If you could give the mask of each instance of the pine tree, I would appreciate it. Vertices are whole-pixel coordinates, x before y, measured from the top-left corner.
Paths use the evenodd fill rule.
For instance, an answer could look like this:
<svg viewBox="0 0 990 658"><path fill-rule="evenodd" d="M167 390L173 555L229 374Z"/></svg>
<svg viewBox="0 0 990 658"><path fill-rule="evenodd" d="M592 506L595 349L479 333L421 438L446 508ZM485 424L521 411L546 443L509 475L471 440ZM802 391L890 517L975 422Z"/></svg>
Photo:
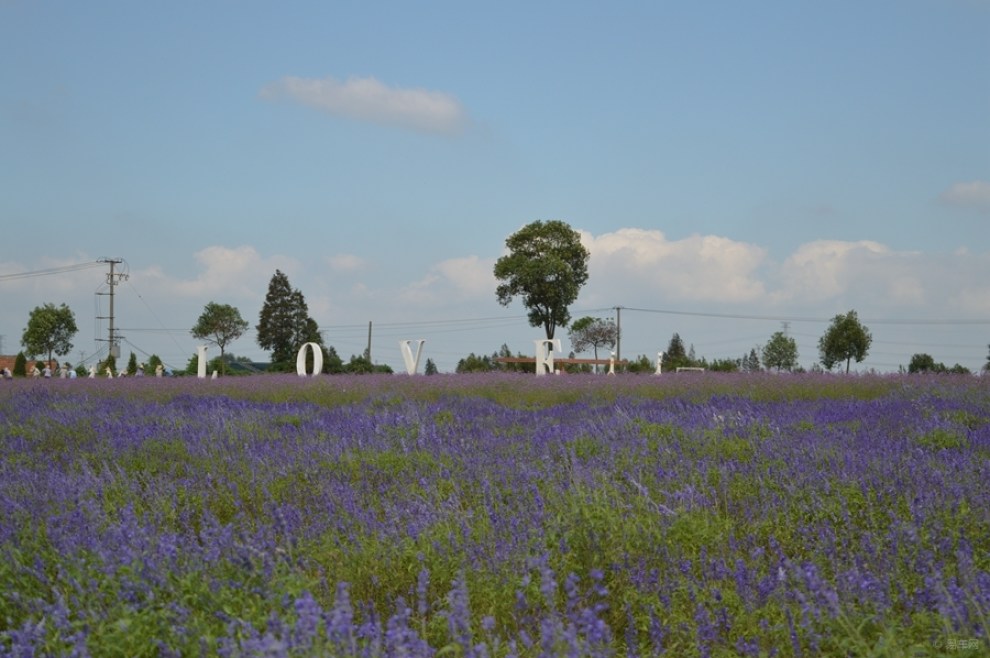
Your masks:
<svg viewBox="0 0 990 658"><path fill-rule="evenodd" d="M303 294L298 290L293 290L286 275L277 269L270 282L267 295L259 317L259 323L256 327L258 344L261 348L272 352L271 359L274 369L279 370L290 369L293 363L299 348L306 342L315 342L323 346L317 322L308 316L308 309Z"/></svg>
<svg viewBox="0 0 990 658"><path fill-rule="evenodd" d="M690 366L691 364L682 339L676 331L672 336L663 357L663 366L665 370L673 371L680 367Z"/></svg>

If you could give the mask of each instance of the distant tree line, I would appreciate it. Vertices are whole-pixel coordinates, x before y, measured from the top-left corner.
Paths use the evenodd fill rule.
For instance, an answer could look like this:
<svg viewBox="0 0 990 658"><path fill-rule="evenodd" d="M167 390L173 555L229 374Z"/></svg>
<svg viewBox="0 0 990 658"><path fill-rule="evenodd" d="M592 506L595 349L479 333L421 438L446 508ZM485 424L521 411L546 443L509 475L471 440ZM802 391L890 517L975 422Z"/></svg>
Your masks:
<svg viewBox="0 0 990 658"><path fill-rule="evenodd" d="M506 238L507 254L495 262L496 298L504 306L519 298L527 309L530 325L543 328L547 339L553 339L558 328L567 328L572 347L569 357L590 351L597 361L604 350L613 351L621 339L618 325L610 318L582 317L572 323L569 308L588 279L589 252L581 243L581 235L561 220L534 221ZM247 374L260 371L294 372L299 348L311 342L323 353L323 373L392 373L391 367L372 362L369 349L345 362L334 348L325 344L317 322L310 316L303 292L292 287L287 276L277 269L270 281L256 328L258 346L270 353L270 362L261 364L228 353L228 348L250 327L235 306L210 301L190 331L192 336L219 348L220 354L209 361L208 370L223 374ZM774 332L763 346L755 346L738 358L707 359L696 355L693 345L688 347L675 331L660 359L663 372L694 367L720 372L799 371L797 342L784 332ZM32 310L21 340L24 349L15 364L14 375L25 375L27 358L44 355L48 364L70 352L77 329L73 312L65 305L46 304ZM811 370L832 370L864 361L872 342L872 334L860 321L855 310L835 316L818 343L819 360ZM535 372L535 364L510 360L531 355L513 355L506 344L490 355L472 353L458 361L455 372ZM928 354L914 354L906 370L910 373L970 373L968 369L958 364L948 368ZM154 374L162 361L155 355L139 364L133 351L123 374ZM645 354L616 366L627 372L655 372L657 363ZM596 365L580 364L559 364L563 371L577 373L598 371ZM113 350L98 366L99 374L117 371ZM198 371L198 355L193 355L184 370L190 374ZM437 375L436 363L427 358L424 373ZM307 350L307 372L313 372L313 351ZM989 354L983 371L990 370ZM86 373L81 364L76 371Z"/></svg>

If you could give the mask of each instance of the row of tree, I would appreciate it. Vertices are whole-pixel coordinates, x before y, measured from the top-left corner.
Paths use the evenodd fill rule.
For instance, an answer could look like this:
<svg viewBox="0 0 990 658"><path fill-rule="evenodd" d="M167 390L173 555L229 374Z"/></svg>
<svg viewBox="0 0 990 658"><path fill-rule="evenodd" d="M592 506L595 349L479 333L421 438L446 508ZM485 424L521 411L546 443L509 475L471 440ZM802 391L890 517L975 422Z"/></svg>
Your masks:
<svg viewBox="0 0 990 658"><path fill-rule="evenodd" d="M271 353L271 361L266 369L275 372L295 371L297 351L306 343L316 344L323 353L323 373L352 373L393 372L389 366L372 363L369 354L353 355L346 364L332 346L326 346L318 324L309 314L304 295L300 290L292 287L286 274L277 269L270 282L256 328L258 345ZM230 305L209 302L191 331L193 337L215 345L220 349L219 361L211 364L210 369L226 374L227 370L226 348L244 334L249 327L237 308ZM313 354L307 351L307 368L311 371L313 367Z"/></svg>
<svg viewBox="0 0 990 658"><path fill-rule="evenodd" d="M563 221L534 221L506 238L507 254L495 261L496 297L501 305L508 305L518 297L527 309L529 325L543 328L547 339L553 339L558 328L568 328L574 354L592 350L597 360L601 349L614 349L619 340L619 327L610 319L583 317L572 323L569 308L588 279L590 253L581 243L580 234ZM271 353L270 371L293 371L299 348L306 343L315 343L323 352L324 372L392 372L389 367L372 364L369 353L353 355L346 365L333 348L325 345L318 323L310 316L302 291L293 288L285 274L277 269L270 282L256 328L258 345ZM703 367L715 370L761 370L791 371L799 367L796 341L783 332L775 332L758 353L756 347L739 359L704 360L685 350L680 337L675 332L663 358L663 368ZM33 310L21 341L29 355L47 354L49 363L54 355L63 356L72 349L71 339L77 331L74 317L68 306L48 304ZM846 373L853 361L859 363L867 356L873 337L853 310L836 316L818 343L820 364L829 371L845 362ZM213 365L224 375L228 370L227 348L250 328L236 307L209 301L191 331L192 336L217 346L220 352ZM500 351L490 357L471 354L458 364L458 372L491 369L524 369L528 366L499 361L507 356ZM963 367L946 368L927 355L914 355L908 372L954 372ZM643 355L625 366L627 370L651 370L654 364ZM436 365L428 360L425 371L433 373Z"/></svg>
<svg viewBox="0 0 990 658"><path fill-rule="evenodd" d="M563 221L534 221L506 238L507 254L496 261L493 273L499 282L495 295L500 304L507 305L518 297L527 309L530 326L543 328L548 339L553 339L557 327L567 327L570 320L569 306L577 299L581 287L587 282L590 253L580 242L580 234ZM756 348L737 360L719 360L709 363L685 351L679 336L675 333L663 358L663 368L704 367L716 370L758 370L762 368L790 372L798 367L797 343L783 332L776 332L758 353ZM862 362L869 351L873 336L860 321L854 309L847 313L836 315L819 342L819 362L827 371L844 364L847 373L852 362ZM599 348L614 349L619 340L619 329L612 320L584 317L571 324L569 334L575 353L593 349L597 360ZM947 368L926 354L915 354L908 372L960 372L968 370L959 365ZM457 368L484 368L484 358L472 355ZM626 368L641 368L648 359L642 355ZM492 367L499 367L500 362L489 359Z"/></svg>

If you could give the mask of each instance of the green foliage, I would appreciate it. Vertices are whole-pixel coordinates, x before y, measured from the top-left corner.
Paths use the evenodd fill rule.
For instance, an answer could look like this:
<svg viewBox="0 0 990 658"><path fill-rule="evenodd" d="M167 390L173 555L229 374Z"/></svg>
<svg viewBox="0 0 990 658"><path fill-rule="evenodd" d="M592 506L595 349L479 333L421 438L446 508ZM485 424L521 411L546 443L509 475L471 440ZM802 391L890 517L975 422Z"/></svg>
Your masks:
<svg viewBox="0 0 990 658"><path fill-rule="evenodd" d="M145 366L145 375L153 375L157 372L157 368L160 364L164 369L164 364L161 359L157 354L152 354L149 358Z"/></svg>
<svg viewBox="0 0 990 658"><path fill-rule="evenodd" d="M323 369L324 373L333 374L339 374L344 372L345 370L343 361L336 350L333 346L328 346L323 348L324 354Z"/></svg>
<svg viewBox="0 0 990 658"><path fill-rule="evenodd" d="M108 370L115 375L118 374L116 363L116 357L109 353L105 360L98 363L96 375L101 377L106 376Z"/></svg>
<svg viewBox="0 0 990 658"><path fill-rule="evenodd" d="M226 374L224 355L227 346L241 336L248 329L249 325L241 316L238 309L228 304L219 304L211 301L205 307L203 312L191 330L192 337L217 345L220 349L220 375Z"/></svg>
<svg viewBox="0 0 990 658"><path fill-rule="evenodd" d="M28 356L47 355L47 362L51 362L54 355L63 356L71 351L73 347L71 339L78 332L73 311L64 303L57 307L53 304L47 303L40 307L36 307L30 314L27 326L22 335L22 343Z"/></svg>
<svg viewBox="0 0 990 658"><path fill-rule="evenodd" d="M679 368L683 368L687 367L694 368L707 368L708 366L705 360L696 358L693 345L688 349L685 348L685 344L679 334L680 333L674 332L662 357L662 370L665 372L672 372Z"/></svg>
<svg viewBox="0 0 990 658"><path fill-rule="evenodd" d="M781 330L773 334L762 350L762 363L765 368L780 371L790 371L797 366L798 352L796 340L788 336Z"/></svg>
<svg viewBox="0 0 990 658"><path fill-rule="evenodd" d="M569 331L569 335L574 351L580 353L592 347L595 359L599 359L599 348L614 349L620 337L620 331L614 320L587 316L573 322ZM595 371L599 370L596 364Z"/></svg>
<svg viewBox="0 0 990 658"><path fill-rule="evenodd" d="M911 358L908 368L908 373L912 374L923 373L933 373L938 374L942 373L955 374L971 374L970 370L957 363L950 368L945 366L943 362L935 362L934 358L930 355L925 353L915 353Z"/></svg>
<svg viewBox="0 0 990 658"><path fill-rule="evenodd" d="M277 269L270 282L265 301L260 313L258 326L256 324L258 345L263 349L270 351L274 371L294 371L296 354L304 343L313 342L323 346L323 340L316 322L308 314L308 308L303 295L298 289L292 289L287 276Z"/></svg>
<svg viewBox="0 0 990 658"><path fill-rule="evenodd" d="M761 372L761 362L756 350L756 348L752 348L749 353L742 356L739 361L739 370L743 372L750 373Z"/></svg>
<svg viewBox="0 0 990 658"><path fill-rule="evenodd" d="M918 373L937 372L944 370L944 364L937 364L932 356L928 354L917 353L911 356L908 368L908 372L912 374Z"/></svg>
<svg viewBox="0 0 990 658"><path fill-rule="evenodd" d="M715 372L739 372L739 360L730 359L726 359L713 359L708 365L708 369Z"/></svg>
<svg viewBox="0 0 990 658"><path fill-rule="evenodd" d="M476 355L472 352L466 357L459 360L455 371L458 373L467 373L490 372L498 369L497 364L493 362L492 358L486 355Z"/></svg>
<svg viewBox="0 0 990 658"><path fill-rule="evenodd" d="M15 358L14 367L12 373L13 376L26 377L27 373L27 359L23 351L18 353Z"/></svg>
<svg viewBox="0 0 990 658"><path fill-rule="evenodd" d="M508 345L503 343L499 350L490 357L489 362L492 370L498 370L508 372L516 372L535 373L535 363L515 362L501 362L497 360L500 358L510 358L508 357L522 358L528 356L518 352L514 356ZM476 370L467 370L471 372L484 372L483 367ZM485 357L478 357L483 359Z"/></svg>
<svg viewBox="0 0 990 658"><path fill-rule="evenodd" d="M426 362L424 366L424 375L434 375L439 373L438 369L435 363L431 358L427 358Z"/></svg>
<svg viewBox="0 0 990 658"><path fill-rule="evenodd" d="M393 374L393 370L387 364L375 364L365 355L358 356L352 355L349 362L342 367L345 374L372 374L376 373L383 374Z"/></svg>
<svg viewBox="0 0 990 658"><path fill-rule="evenodd" d="M638 357L627 362L623 367L624 371L633 374L646 374L655 373L656 370L655 363L649 359L646 355L639 355Z"/></svg>
<svg viewBox="0 0 990 658"><path fill-rule="evenodd" d="M828 371L845 360L847 374L853 358L858 363L863 361L867 354L872 341L872 336L865 326L861 324L855 310L850 310L846 315L840 314L835 316L825 334L820 338L819 345L820 361Z"/></svg>
<svg viewBox="0 0 990 658"><path fill-rule="evenodd" d="M678 332L673 333L663 356L662 363L664 370L673 370L679 367L687 366L691 365L688 359L684 343L679 334Z"/></svg>
<svg viewBox="0 0 990 658"><path fill-rule="evenodd" d="M499 283L495 292L499 303L507 307L515 297L521 297L524 306L529 309L528 318L531 326L544 328L547 340L554 337L556 327L566 327L570 319L568 307L577 299L580 290L588 279L589 251L581 244L580 234L562 220L532 222L507 238L506 245L509 253L495 261L494 274Z"/></svg>
<svg viewBox="0 0 990 658"><path fill-rule="evenodd" d="M136 374L138 369L138 364L136 354L132 351L130 353L128 363L126 368L126 372L128 376L132 376Z"/></svg>
<svg viewBox="0 0 990 658"><path fill-rule="evenodd" d="M956 449L968 447L969 443L965 434L954 430L942 428L937 428L916 438L915 442L922 447L934 450Z"/></svg>

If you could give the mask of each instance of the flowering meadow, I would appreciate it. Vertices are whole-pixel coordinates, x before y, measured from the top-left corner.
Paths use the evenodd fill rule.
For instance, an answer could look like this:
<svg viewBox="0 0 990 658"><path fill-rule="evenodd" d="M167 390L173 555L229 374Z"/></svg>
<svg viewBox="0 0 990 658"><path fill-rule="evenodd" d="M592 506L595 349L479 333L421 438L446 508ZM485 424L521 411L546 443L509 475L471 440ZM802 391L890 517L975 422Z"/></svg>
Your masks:
<svg viewBox="0 0 990 658"><path fill-rule="evenodd" d="M654 376L400 375L27 381L0 382L0 656L366 656L370 657L759 656L974 656L990 654L990 377L690 374Z"/></svg>

